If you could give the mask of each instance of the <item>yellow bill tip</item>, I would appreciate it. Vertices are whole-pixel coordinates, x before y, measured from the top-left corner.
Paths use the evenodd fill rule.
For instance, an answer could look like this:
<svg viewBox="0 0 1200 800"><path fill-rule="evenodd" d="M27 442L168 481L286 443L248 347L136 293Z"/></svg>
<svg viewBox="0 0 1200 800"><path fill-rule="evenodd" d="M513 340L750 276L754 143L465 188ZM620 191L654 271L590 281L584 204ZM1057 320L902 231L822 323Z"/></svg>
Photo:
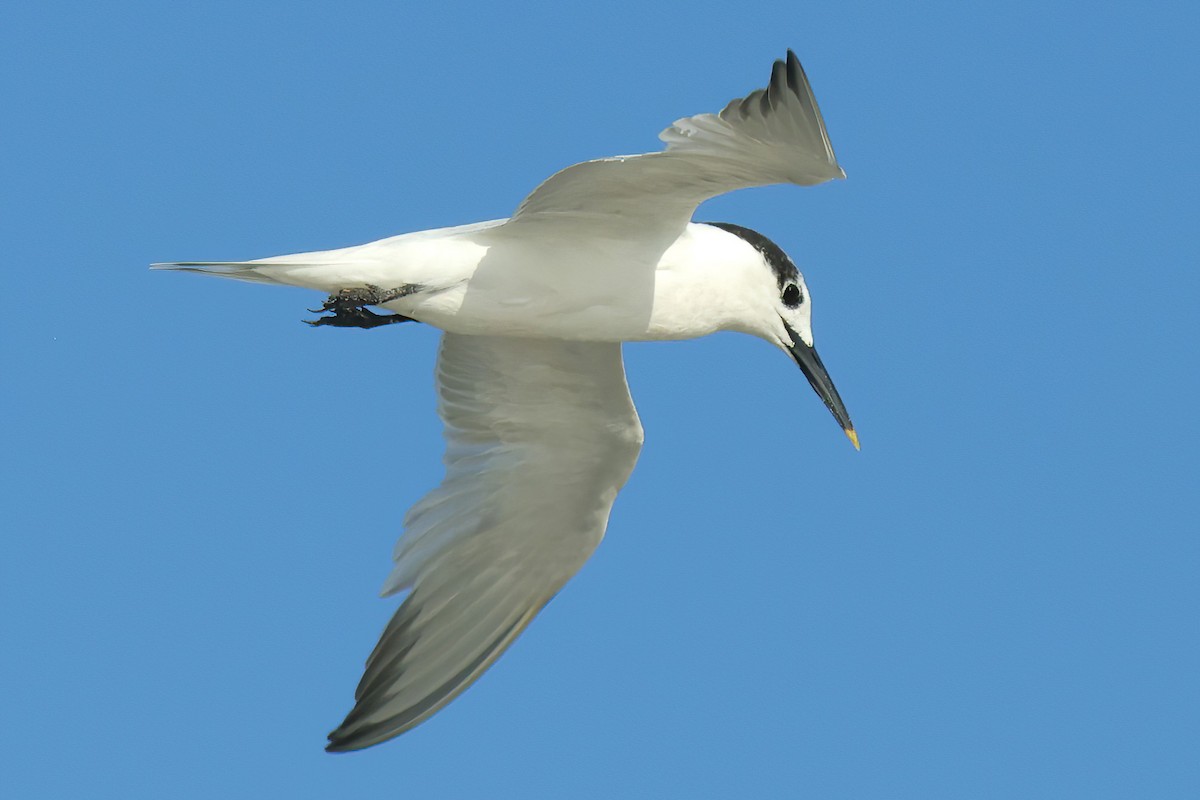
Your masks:
<svg viewBox="0 0 1200 800"><path fill-rule="evenodd" d="M845 428L844 432L857 451L861 449L856 431L852 428Z"/></svg>

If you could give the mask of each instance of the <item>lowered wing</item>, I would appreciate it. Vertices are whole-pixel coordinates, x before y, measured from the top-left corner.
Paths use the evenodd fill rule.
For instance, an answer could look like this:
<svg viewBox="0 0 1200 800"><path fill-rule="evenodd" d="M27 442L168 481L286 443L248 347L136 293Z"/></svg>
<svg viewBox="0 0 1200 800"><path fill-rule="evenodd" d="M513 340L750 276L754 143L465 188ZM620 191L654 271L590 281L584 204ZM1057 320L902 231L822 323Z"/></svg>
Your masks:
<svg viewBox="0 0 1200 800"><path fill-rule="evenodd" d="M385 593L410 590L367 662L352 711L330 736L329 751L355 750L381 742L418 725L462 692L488 668L587 559L603 537L613 500L632 470L642 443L642 430L626 384L619 344L469 336L444 334L437 367L439 406L447 441L445 481L409 511Z"/></svg>

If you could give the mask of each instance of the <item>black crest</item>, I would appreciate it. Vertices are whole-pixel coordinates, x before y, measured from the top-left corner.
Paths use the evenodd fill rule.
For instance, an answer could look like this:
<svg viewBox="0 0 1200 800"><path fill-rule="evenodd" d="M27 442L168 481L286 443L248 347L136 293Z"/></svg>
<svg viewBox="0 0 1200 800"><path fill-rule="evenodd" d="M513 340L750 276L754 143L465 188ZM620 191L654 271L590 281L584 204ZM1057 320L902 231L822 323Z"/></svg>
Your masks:
<svg viewBox="0 0 1200 800"><path fill-rule="evenodd" d="M763 235L753 230L732 223L714 222L702 223L724 230L741 238L761 253L775 275L781 290L789 284L797 281L799 274L797 267L778 245Z"/></svg>

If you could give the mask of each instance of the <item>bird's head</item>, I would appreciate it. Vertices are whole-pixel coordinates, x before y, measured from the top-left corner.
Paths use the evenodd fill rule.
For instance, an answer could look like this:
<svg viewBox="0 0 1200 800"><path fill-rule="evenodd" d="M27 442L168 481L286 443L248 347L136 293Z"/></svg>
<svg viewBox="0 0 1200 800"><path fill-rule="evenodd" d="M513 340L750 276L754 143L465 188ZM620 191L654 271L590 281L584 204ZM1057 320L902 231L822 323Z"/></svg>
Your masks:
<svg viewBox="0 0 1200 800"><path fill-rule="evenodd" d="M857 435L844 404L814 347L811 320L811 299L803 278L796 266L777 244L755 231L730 223L707 223L742 239L756 250L762 259L763 274L770 277L754 283L761 283L769 303L769 310L761 314L760 324L752 332L771 342L790 354L855 447L859 447Z"/></svg>

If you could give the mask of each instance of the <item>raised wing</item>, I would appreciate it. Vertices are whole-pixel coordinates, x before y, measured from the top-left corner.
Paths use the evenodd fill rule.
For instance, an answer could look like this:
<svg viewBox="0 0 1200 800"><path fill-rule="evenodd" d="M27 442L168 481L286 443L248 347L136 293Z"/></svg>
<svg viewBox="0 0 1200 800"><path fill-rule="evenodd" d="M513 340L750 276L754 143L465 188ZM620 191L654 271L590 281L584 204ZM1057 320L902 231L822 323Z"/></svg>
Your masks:
<svg viewBox="0 0 1200 800"><path fill-rule="evenodd" d="M788 182L811 186L846 175L839 167L810 84L795 54L789 49L786 60L775 61L769 85L727 105L719 114L703 114L678 120L659 136L668 145L664 152L601 159L577 164L554 174L525 199L505 228L583 219L601 236L615 227L641 231L657 227L664 241L673 241L689 221L699 203L720 194L742 188Z"/></svg>
<svg viewBox="0 0 1200 800"><path fill-rule="evenodd" d="M419 724L452 700L484 672L588 558L603 537L613 500L634 466L642 441L642 430L627 388L619 344L444 335L437 367L439 406L447 441L444 483L409 510L384 594L411 589L368 659L352 711L330 737L329 751L355 750L384 741Z"/></svg>

